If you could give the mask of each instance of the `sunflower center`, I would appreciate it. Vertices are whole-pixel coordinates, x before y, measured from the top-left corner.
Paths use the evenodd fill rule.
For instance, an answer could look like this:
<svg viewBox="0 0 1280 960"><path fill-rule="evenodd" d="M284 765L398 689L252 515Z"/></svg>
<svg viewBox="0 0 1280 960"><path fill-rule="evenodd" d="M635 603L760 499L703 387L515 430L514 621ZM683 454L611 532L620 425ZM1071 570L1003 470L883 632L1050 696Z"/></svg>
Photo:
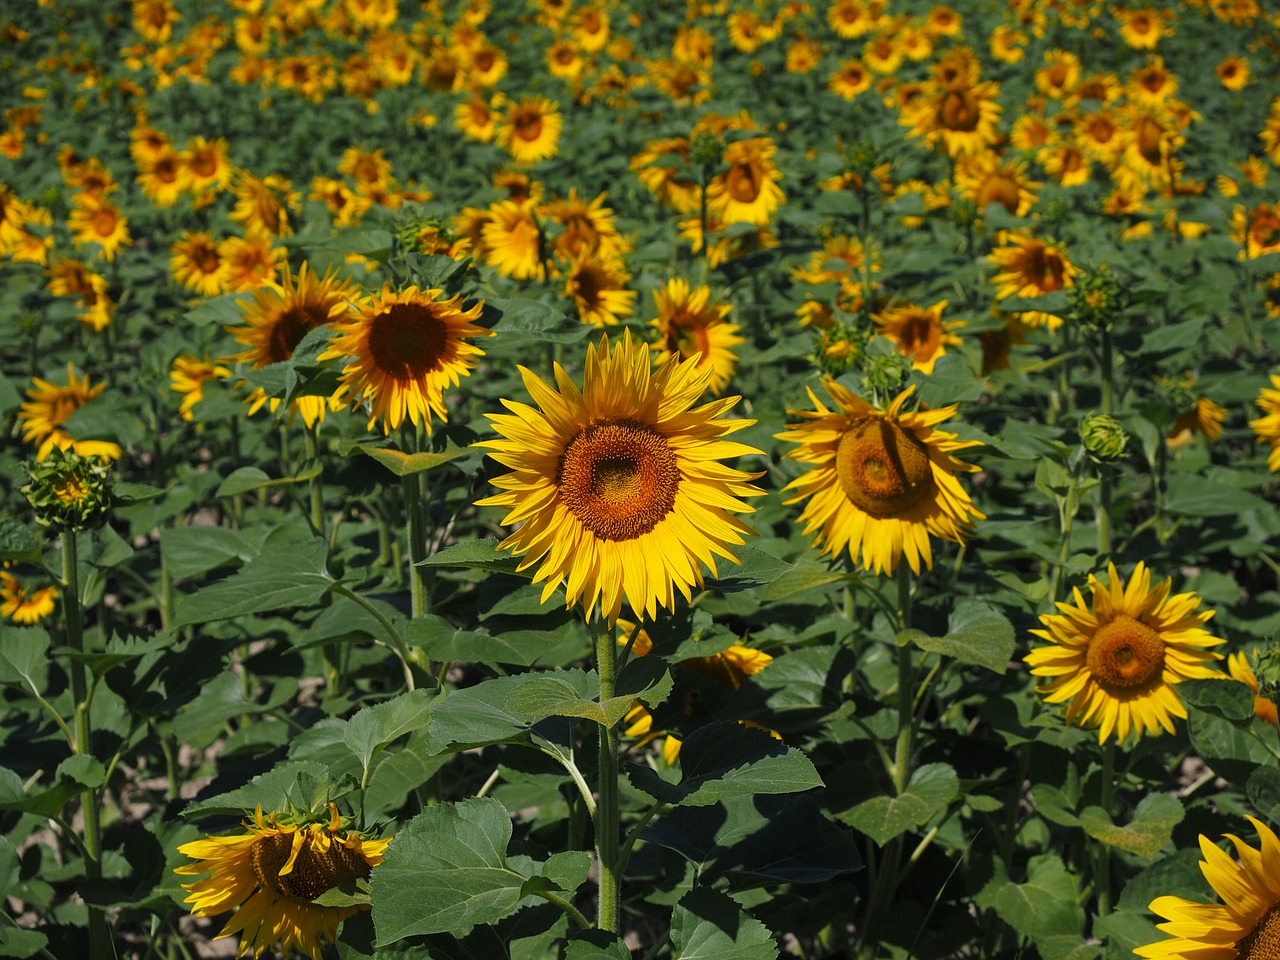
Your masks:
<svg viewBox="0 0 1280 960"><path fill-rule="evenodd" d="M648 425L628 419L598 421L582 430L569 442L561 459L557 483L565 507L589 530L602 540L623 541L647 534L673 510L681 478L677 457L664 436Z"/></svg>
<svg viewBox="0 0 1280 960"><path fill-rule="evenodd" d="M1270 960L1280 955L1280 906L1273 906L1263 916L1250 932L1235 945L1239 960Z"/></svg>
<svg viewBox="0 0 1280 960"><path fill-rule="evenodd" d="M542 132L543 124L541 112L532 110L518 112L513 119L513 126L516 134L520 139L531 142L538 140Z"/></svg>
<svg viewBox="0 0 1280 960"><path fill-rule="evenodd" d="M752 203L757 199L761 191L762 181L761 172L757 170L755 165L750 163L736 164L727 174L727 185L730 193L736 201L743 203Z"/></svg>
<svg viewBox="0 0 1280 960"><path fill-rule="evenodd" d="M268 362L275 363L289 360L294 350L309 331L326 322L327 318L316 309L304 306L295 306L281 313L272 325L268 341Z"/></svg>
<svg viewBox="0 0 1280 960"><path fill-rule="evenodd" d="M941 126L951 131L964 132L971 132L977 129L981 114L976 98L968 90L951 90L946 93L938 109L938 119Z"/></svg>
<svg viewBox="0 0 1280 960"><path fill-rule="evenodd" d="M263 888L298 901L310 902L328 890L370 875L370 864L360 853L334 840L324 850L315 835L306 834L290 872L282 876L280 871L288 861L293 841L293 833L280 833L262 837L252 846L250 858L254 876Z"/></svg>
<svg viewBox="0 0 1280 960"><path fill-rule="evenodd" d="M886 518L900 515L929 496L934 489L931 465L927 449L921 441L895 423L880 419L865 419L855 423L841 436L836 453L837 476L847 499L874 518Z"/></svg>
<svg viewBox="0 0 1280 960"><path fill-rule="evenodd" d="M447 345L447 327L426 305L402 303L393 305L373 319L368 339L370 352L379 370L402 382L420 378L437 367Z"/></svg>
<svg viewBox="0 0 1280 960"><path fill-rule="evenodd" d="M78 504L84 500L88 492L87 488L82 479L74 474L69 474L54 487L54 494L60 503L67 505L73 505Z"/></svg>
<svg viewBox="0 0 1280 960"><path fill-rule="evenodd" d="M95 215L93 221L93 227L96 233L104 238L112 236L116 229L117 219L115 213L109 209L101 209Z"/></svg>
<svg viewBox="0 0 1280 960"><path fill-rule="evenodd" d="M1021 198L1017 181L1003 172L997 172L988 177L979 189L977 206L980 210L985 208L989 203L998 203L1011 213L1016 213Z"/></svg>
<svg viewBox="0 0 1280 960"><path fill-rule="evenodd" d="M701 353L706 360L710 356L710 340L705 326L694 324L673 326L672 337L676 351L685 359Z"/></svg>
<svg viewBox="0 0 1280 960"><path fill-rule="evenodd" d="M193 154L189 167L201 178L212 178L217 172L217 157L212 151L200 150Z"/></svg>
<svg viewBox="0 0 1280 960"><path fill-rule="evenodd" d="M910 314L901 328L900 339L904 352L920 361L926 361L936 352L940 344L941 328L932 315L924 312Z"/></svg>
<svg viewBox="0 0 1280 960"><path fill-rule="evenodd" d="M1165 660L1165 646L1158 633L1149 626L1122 614L1101 627L1090 641L1086 659L1087 667L1106 692L1124 692L1141 690L1148 687L1161 678Z"/></svg>

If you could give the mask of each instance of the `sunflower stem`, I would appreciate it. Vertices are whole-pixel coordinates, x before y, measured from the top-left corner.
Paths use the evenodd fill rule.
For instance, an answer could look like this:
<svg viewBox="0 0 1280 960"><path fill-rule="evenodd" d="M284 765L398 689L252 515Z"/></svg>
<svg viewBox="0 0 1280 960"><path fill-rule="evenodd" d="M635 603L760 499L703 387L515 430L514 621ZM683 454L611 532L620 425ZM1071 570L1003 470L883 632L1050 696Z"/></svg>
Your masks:
<svg viewBox="0 0 1280 960"><path fill-rule="evenodd" d="M407 535L410 559L409 578L410 584L412 617L417 620L428 612L428 598L426 588L425 571L417 565L426 558L426 544L419 474L409 474L401 478L405 497L407 517Z"/></svg>
<svg viewBox="0 0 1280 960"><path fill-rule="evenodd" d="M535 890L533 894L560 908L580 929L591 929L591 924L579 910L566 900L547 891Z"/></svg>
<svg viewBox="0 0 1280 960"><path fill-rule="evenodd" d="M619 823L619 737L617 725L601 726L599 737L598 801L594 819L599 875L598 929L617 933L620 925L619 893L620 877L618 870L620 850ZM607 625L598 613L588 619L588 626L593 638L600 685L600 703L606 703L615 696L617 646L614 628Z"/></svg>
<svg viewBox="0 0 1280 960"><path fill-rule="evenodd" d="M401 663L407 691L412 691L416 688L411 666L410 653L406 643L394 624L372 603L362 596L339 581L333 585L334 592L351 599L365 609L381 624L393 641L393 650Z"/></svg>
<svg viewBox="0 0 1280 960"><path fill-rule="evenodd" d="M62 592L65 630L67 645L76 655L84 652L83 614L80 604L80 589L78 579L78 555L76 531L64 530L62 538ZM75 712L75 731L74 750L76 754L91 756L91 730L90 717L91 691L87 681L84 661L73 655L69 664ZM81 792L80 799L84 821L85 876L91 881L101 877L101 814L96 789L88 788ZM100 907L88 905L90 959L106 960L112 953L104 914Z"/></svg>
<svg viewBox="0 0 1280 960"><path fill-rule="evenodd" d="M1096 894L1098 915L1103 918L1111 912L1111 890L1110 875L1111 869L1110 847L1098 840L1096 847L1094 886ZM1102 747L1102 765L1100 791L1100 805L1108 817L1112 817L1112 808L1115 779L1115 759L1116 743L1114 739L1109 739Z"/></svg>
<svg viewBox="0 0 1280 960"><path fill-rule="evenodd" d="M910 643L899 641L897 650L898 672L897 702L898 708L898 733L893 766L893 783L897 796L905 793L910 774L910 759L913 748L914 732L914 668ZM898 604L901 632L911 629L911 576L909 567L901 562L897 570Z"/></svg>

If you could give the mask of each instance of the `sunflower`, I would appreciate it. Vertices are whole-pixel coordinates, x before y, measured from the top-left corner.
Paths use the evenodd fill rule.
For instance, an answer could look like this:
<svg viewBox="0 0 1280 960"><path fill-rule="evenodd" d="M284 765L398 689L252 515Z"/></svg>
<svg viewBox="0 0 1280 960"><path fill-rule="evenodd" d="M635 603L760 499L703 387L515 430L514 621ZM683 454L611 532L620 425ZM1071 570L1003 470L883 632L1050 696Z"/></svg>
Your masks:
<svg viewBox="0 0 1280 960"><path fill-rule="evenodd" d="M879 328L877 332L894 343L902 354L911 359L913 368L930 375L938 359L947 353L947 346L959 346L963 341L952 331L965 325L963 321L942 322L942 313L949 301L942 300L927 308L909 304L891 307L871 316Z"/></svg>
<svg viewBox="0 0 1280 960"><path fill-rule="evenodd" d="M1120 22L1119 32L1124 43L1132 49L1139 50L1154 50L1161 40L1173 32L1168 22L1173 17L1170 13L1149 7L1132 9L1113 8L1113 13Z"/></svg>
<svg viewBox="0 0 1280 960"><path fill-rule="evenodd" d="M571 18L572 33L575 41L585 52L592 53L599 52L607 45L610 33L610 24L608 10L602 7L588 5L579 9Z"/></svg>
<svg viewBox="0 0 1280 960"><path fill-rule="evenodd" d="M1250 655L1243 651L1238 651L1229 655L1227 659L1228 671L1232 678L1247 685L1254 695L1253 708L1255 716L1274 727L1280 725L1280 720L1275 699L1271 696L1262 695L1260 683L1250 661ZM1255 661L1260 653L1256 646L1252 652L1252 657Z"/></svg>
<svg viewBox="0 0 1280 960"><path fill-rule="evenodd" d="M165 143L153 152L142 154L137 161L139 170L136 180L144 195L158 207L169 207L175 205L186 185L189 174L177 150Z"/></svg>
<svg viewBox="0 0 1280 960"><path fill-rule="evenodd" d="M1219 80L1225 89L1234 92L1239 92L1250 82L1251 76L1250 68L1247 59L1237 55L1229 56L1219 63L1215 71Z"/></svg>
<svg viewBox="0 0 1280 960"><path fill-rule="evenodd" d="M246 226L257 226L277 236L289 236L292 232L289 222L289 211L299 203L300 194L292 189L291 181L277 174L271 174L264 178L259 178L241 169L234 177L232 189L237 199L230 215L231 219Z"/></svg>
<svg viewBox="0 0 1280 960"><path fill-rule="evenodd" d="M175 281L205 297L212 297L224 292L226 288L227 269L222 259L218 244L206 231L184 231L180 239L171 246L170 271Z"/></svg>
<svg viewBox="0 0 1280 960"><path fill-rule="evenodd" d="M563 124L563 118L557 105L545 96L523 97L519 102L509 103L496 129L496 142L509 152L517 164L531 166L542 160L555 156L558 151L558 143Z"/></svg>
<svg viewBox="0 0 1280 960"><path fill-rule="evenodd" d="M1227 416L1227 411L1215 402L1205 397L1197 397L1192 408L1179 416L1169 431L1167 437L1167 443L1170 448L1188 444L1196 433L1201 433L1208 441L1216 441L1221 436L1222 426Z"/></svg>
<svg viewBox="0 0 1280 960"><path fill-rule="evenodd" d="M68 227L72 233L72 240L77 248L89 243L96 244L101 250L102 256L109 262L113 261L121 246L133 244L128 229L128 221L110 200L90 194L79 194L73 200L74 208L68 216Z"/></svg>
<svg viewBox="0 0 1280 960"><path fill-rule="evenodd" d="M1280 471L1280 373L1273 373L1270 378L1273 389L1263 387L1255 403L1263 410L1263 416L1248 423L1251 428L1258 436L1257 443L1269 443L1271 447L1268 457L1268 469L1272 472Z"/></svg>
<svg viewBox="0 0 1280 960"><path fill-rule="evenodd" d="M1043 95L1052 99L1062 99L1073 91L1079 80L1081 68L1080 58L1073 53L1059 48L1045 52L1045 65L1036 71L1034 79L1037 90Z"/></svg>
<svg viewBox="0 0 1280 960"><path fill-rule="evenodd" d="M911 128L907 135L920 138L931 148L940 142L948 156L956 157L981 152L995 142L999 135L997 125L1002 109L998 101L999 87L992 81L977 83L956 82L948 85L936 84L927 87L924 95L902 108L900 123Z"/></svg>
<svg viewBox="0 0 1280 960"><path fill-rule="evenodd" d="M433 414L443 422L448 419L442 390L458 385L461 377L469 375L483 351L466 340L474 337L492 335L492 330L476 325L484 306L481 300L464 310L460 296L444 299L440 289L421 290L413 285L397 293L385 285L381 294L350 319L334 324L335 340L318 359L349 358L340 379L353 404L370 401L369 430L380 419L385 433L399 428L406 418L416 425L423 424L431 435Z"/></svg>
<svg viewBox="0 0 1280 960"><path fill-rule="evenodd" d="M841 63L832 73L828 82L828 89L846 101L852 101L860 94L871 88L874 77L859 59L851 59Z"/></svg>
<svg viewBox="0 0 1280 960"><path fill-rule="evenodd" d="M224 266L226 287L233 292L247 291L275 282L281 268L286 263L288 251L284 247L273 245L274 236L262 228L250 226L246 228L244 237L230 236L219 243L218 252Z"/></svg>
<svg viewBox="0 0 1280 960"><path fill-rule="evenodd" d="M0 616L7 617L15 624L26 625L35 624L53 614L58 593L57 587L49 586L34 590L22 584L18 578L7 570L0 570Z"/></svg>
<svg viewBox="0 0 1280 960"><path fill-rule="evenodd" d="M501 105L500 94L495 98L493 104L477 92L467 100L459 103L455 108L454 115L455 126L466 136L479 142L487 143L492 141L496 134L497 125L495 107Z"/></svg>
<svg viewBox="0 0 1280 960"><path fill-rule="evenodd" d="M1098 728L1100 744L1114 734L1121 744L1131 735L1173 733L1173 717L1186 718L1187 714L1173 686L1185 679L1212 679L1223 675L1207 664L1222 657L1208 648L1225 642L1201 628L1213 615L1213 611L1195 612L1201 598L1191 592L1170 596L1171 580L1167 579L1152 589L1149 569L1139 561L1126 587L1113 564L1108 565L1108 585L1089 575L1093 605L1087 604L1078 587L1074 589L1074 603L1057 603L1061 615L1040 615L1044 629L1030 632L1051 643L1033 650L1024 658L1034 676L1052 678L1037 690L1050 703L1067 702L1065 717L1069 723Z"/></svg>
<svg viewBox="0 0 1280 960"><path fill-rule="evenodd" d="M862 59L867 68L878 74L889 76L896 73L904 61L905 53L898 36L890 34L883 34L864 43Z"/></svg>
<svg viewBox="0 0 1280 960"><path fill-rule="evenodd" d="M1280 954L1280 866L1280 838L1264 823L1251 816L1247 817L1261 840L1258 848L1251 847L1236 836L1228 834L1240 861L1236 861L1201 834L1201 871L1223 901L1221 905L1192 901L1176 896L1161 896L1151 902L1149 909L1167 920L1157 926L1171 938L1134 949L1134 955L1151 960L1270 960Z"/></svg>
<svg viewBox="0 0 1280 960"><path fill-rule="evenodd" d="M759 476L724 465L720 459L758 453L757 449L723 438L755 421L720 418L740 399L734 396L694 407L710 379L710 371L699 373L694 363L673 358L652 371L648 346L626 333L611 345L607 335L589 349L581 392L558 363L554 369L558 391L521 366L524 383L541 408L504 400L510 414L488 414L501 438L481 443L495 460L514 471L493 481L503 492L476 503L507 508L504 524L522 523L499 547L524 555L520 569L537 565L534 582L544 582L543 602L563 583L569 607L581 600L589 618L597 608L609 623L617 621L624 599L634 612L653 618L659 605L673 611L677 590L689 601L693 589L703 586L703 564L716 576L716 556L737 564L732 548L754 532L732 514L754 511L740 498L764 495L750 481Z"/></svg>
<svg viewBox="0 0 1280 960"><path fill-rule="evenodd" d="M957 162L955 174L955 186L960 193L973 201L977 210L981 212L991 203L997 203L1015 216L1025 216L1036 202L1036 189L1042 185L1027 178L1027 164L1015 158L1004 162L994 151L984 151Z"/></svg>
<svg viewBox="0 0 1280 960"><path fill-rule="evenodd" d="M711 372L707 388L717 396L721 395L733 375L738 360L733 348L747 341L738 335L739 325L729 322L730 304L711 301L709 287L701 286L693 288L684 278L669 279L664 287L654 292L658 316L649 322L658 331L658 341L652 345L659 366L673 356L685 360L697 359L697 369Z"/></svg>
<svg viewBox="0 0 1280 960"><path fill-rule="evenodd" d="M777 183L783 176L772 160L776 148L772 141L762 136L730 143L724 151L723 162L728 169L712 178L707 187L707 205L710 212L724 224L747 223L759 226L769 223L776 209L785 201L785 195Z"/></svg>
<svg viewBox="0 0 1280 960"><path fill-rule="evenodd" d="M67 386L61 386L35 377L17 416L18 422L22 425L24 442L38 445L36 459L43 462L55 448L61 450L69 449L82 457L99 456L114 460L121 456L122 450L116 443L75 439L62 426L74 412L102 393L107 388L106 380L91 387L87 373L82 380L77 378L73 364L67 363Z"/></svg>
<svg viewBox="0 0 1280 960"><path fill-rule="evenodd" d="M901 392L884 410L878 409L830 378L823 383L836 408L828 409L810 388L809 396L816 410L788 411L804 420L775 437L801 445L785 457L815 466L784 488L795 491L788 504L810 499L801 515L806 535L818 531L817 545L834 558L847 549L852 560L861 553L862 566L877 573L894 571L904 553L912 570L919 573L922 558L926 567L932 568L930 534L959 543L975 519L985 519L955 478L955 470L975 471L980 468L954 458L953 452L981 445L933 428L956 413L957 406L904 412L904 406L914 392L914 385Z"/></svg>
<svg viewBox="0 0 1280 960"><path fill-rule="evenodd" d="M542 280L547 279L543 256L543 237L533 201L520 202L509 200L493 203L488 210L489 219L480 226L480 232L485 261L495 267L500 274L520 280L533 279Z"/></svg>
<svg viewBox="0 0 1280 960"><path fill-rule="evenodd" d="M826 22L836 34L843 39L855 39L872 31L881 17L885 4L879 0L834 0L827 9Z"/></svg>
<svg viewBox="0 0 1280 960"><path fill-rule="evenodd" d="M183 395L179 410L182 420L190 421L194 419L193 409L203 398L203 384L210 380L229 378L232 372L227 368L213 363L207 358L201 359L189 354L183 354L174 359L170 373L171 389Z"/></svg>
<svg viewBox="0 0 1280 960"><path fill-rule="evenodd" d="M573 259L566 271L564 293L574 301L581 322L601 327L616 324L633 311L637 295L634 291L626 290L625 286L631 279L620 258L603 258L584 252Z"/></svg>
<svg viewBox="0 0 1280 960"><path fill-rule="evenodd" d="M211 141L202 136L195 136L188 141L185 149L178 155L186 172L186 184L188 189L198 194L220 192L229 185L232 174L232 167L228 157L229 144L225 139L219 138Z"/></svg>
<svg viewBox="0 0 1280 960"><path fill-rule="evenodd" d="M1074 286L1074 278L1080 271L1068 258L1064 249L1026 234L1012 233L1006 235L1004 244L991 252L988 258L1000 268L992 280L996 288L995 294L997 301L1013 297L1035 297ZM1033 326L1047 325L1052 331L1062 324L1061 317L1037 311L1028 311L1021 314L1024 321Z"/></svg>
<svg viewBox="0 0 1280 960"><path fill-rule="evenodd" d="M678 212L685 213L697 210L700 204L700 190L697 182L690 173L689 155L691 146L688 138L678 137L646 142L644 149L632 158L630 166L647 189L655 195L659 202L670 206ZM674 158L676 162L671 162L667 157Z"/></svg>
<svg viewBox="0 0 1280 960"><path fill-rule="evenodd" d="M238 908L217 937L241 934L241 941L235 955L258 958L278 945L283 952L294 948L314 960L321 960L323 942L335 943L339 924L363 908L356 905L337 907L315 905L313 901L329 890L369 877L392 838L373 839L349 828L344 831L336 806L330 802L328 822L291 823L277 813L265 817L259 805L252 820L244 821L245 833L222 837L210 837L181 845L177 851L197 861L175 868L175 873L190 877L209 875L184 885L193 914L210 917Z"/></svg>
<svg viewBox="0 0 1280 960"><path fill-rule="evenodd" d="M340 278L331 270L319 279L305 262L295 278L286 262L282 280L255 290L251 303L241 303L241 310L247 326L226 328L238 342L248 348L241 353L220 359L221 363L248 362L254 369L289 360L297 346L310 331L325 324L345 319L351 310L348 302L359 299L358 292L350 282ZM317 396L301 396L294 401L294 406L309 426L324 418L326 408L335 410L341 408L341 401ZM250 414L255 413L268 399L260 388L249 395ZM274 413L279 407L280 399L272 398L269 407Z"/></svg>
<svg viewBox="0 0 1280 960"><path fill-rule="evenodd" d="M589 202L581 200L577 195L576 187L571 187L567 198L554 200L545 205L545 214L563 228L551 244L556 255L569 259L585 255L612 258L620 256L628 250L628 244L615 226L613 209L604 206L607 194L602 192Z"/></svg>

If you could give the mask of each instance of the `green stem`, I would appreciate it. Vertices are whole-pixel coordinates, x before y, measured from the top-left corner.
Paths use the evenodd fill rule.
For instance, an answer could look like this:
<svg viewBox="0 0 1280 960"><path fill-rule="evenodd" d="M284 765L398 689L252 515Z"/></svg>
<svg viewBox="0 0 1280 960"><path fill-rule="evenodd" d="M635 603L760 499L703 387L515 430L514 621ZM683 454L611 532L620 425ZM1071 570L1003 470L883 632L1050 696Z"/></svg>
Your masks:
<svg viewBox="0 0 1280 960"><path fill-rule="evenodd" d="M533 895L540 897L563 910L572 921L580 928L585 930L591 928L591 924L579 910L566 900L548 891L534 890Z"/></svg>
<svg viewBox="0 0 1280 960"><path fill-rule="evenodd" d="M913 749L914 729L914 669L910 644L900 643L897 648L898 676L897 700L899 726L893 766L893 780L896 794L901 796L905 792L910 773L910 757ZM911 628L911 576L909 567L904 563L900 563L897 574L900 629L904 631Z"/></svg>
<svg viewBox="0 0 1280 960"><path fill-rule="evenodd" d="M599 875L598 929L616 934L620 927L620 853L619 820L620 812L618 775L619 761L619 733L616 725L601 728L599 737L598 794L599 798L594 819ZM588 626L594 640L595 654L600 684L600 703L607 703L615 696L617 647L613 628L607 626L597 614L589 620Z"/></svg>
<svg viewBox="0 0 1280 960"><path fill-rule="evenodd" d="M84 653L83 614L80 604L80 588L78 576L78 550L75 530L64 530L62 537L62 596L67 646L76 654ZM84 662L74 655L69 663L75 712L75 728L74 749L76 754L92 756L90 713L92 691L88 683ZM96 790L91 788L81 792L80 798L84 823L84 848L86 877L90 880L101 878L101 811ZM112 953L103 910L94 906L88 906L90 960L106 960Z"/></svg>
<svg viewBox="0 0 1280 960"><path fill-rule="evenodd" d="M412 618L417 619L425 615L429 610L424 570L417 565L426 558L426 544L420 478L418 474L410 474L401 478L406 503L407 521L407 532L410 560L409 578L410 582Z"/></svg>
<svg viewBox="0 0 1280 960"><path fill-rule="evenodd" d="M1097 911L1099 916L1107 916L1111 909L1110 856L1111 852L1110 847L1100 842L1096 842L1096 851L1094 883L1097 899ZM1102 747L1102 766L1100 796L1100 805L1108 817L1112 817L1112 803L1115 781L1115 760L1116 744L1114 739L1110 739Z"/></svg>
<svg viewBox="0 0 1280 960"><path fill-rule="evenodd" d="M313 532L318 536L324 536L325 526L321 473L317 472L308 479L309 497L309 521ZM312 465L320 464L318 438L319 426L318 421L314 426L304 429L307 464Z"/></svg>
<svg viewBox="0 0 1280 960"><path fill-rule="evenodd" d="M411 691L416 688L411 668L410 652L404 639L391 621L371 602L342 583L338 582L332 587L335 592L352 600L364 608L381 624L393 641L393 651L401 663L407 690Z"/></svg>

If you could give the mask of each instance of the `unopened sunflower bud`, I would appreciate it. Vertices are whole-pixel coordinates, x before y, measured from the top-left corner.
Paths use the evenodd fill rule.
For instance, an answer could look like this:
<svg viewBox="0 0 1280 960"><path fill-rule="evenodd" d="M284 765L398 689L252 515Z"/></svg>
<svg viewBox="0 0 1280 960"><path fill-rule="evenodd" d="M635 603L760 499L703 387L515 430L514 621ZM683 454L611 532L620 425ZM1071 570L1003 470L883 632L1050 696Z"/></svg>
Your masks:
<svg viewBox="0 0 1280 960"><path fill-rule="evenodd" d="M862 369L863 379L868 389L873 391L896 392L911 372L911 360L897 352L892 353L872 354L869 350L865 355Z"/></svg>
<svg viewBox="0 0 1280 960"><path fill-rule="evenodd" d="M849 146L845 152L845 163L847 170L857 175L864 181L868 178L878 163L878 152L874 145L867 141L857 141Z"/></svg>
<svg viewBox="0 0 1280 960"><path fill-rule="evenodd" d="M1067 291L1073 318L1080 323L1096 327L1102 327L1110 324L1121 306L1119 284L1107 266L1103 265L1097 270L1085 272L1077 277L1075 284Z"/></svg>
<svg viewBox="0 0 1280 960"><path fill-rule="evenodd" d="M1092 413L1085 416L1080 424L1079 430L1083 446L1092 460L1099 463L1111 463L1121 460L1126 454L1128 443L1128 436L1122 425L1111 416L1099 413Z"/></svg>
<svg viewBox="0 0 1280 960"><path fill-rule="evenodd" d="M710 133L703 132L696 137L691 145L689 154L691 162L697 167L710 170L718 166L722 161L724 150L724 145L720 138Z"/></svg>
<svg viewBox="0 0 1280 960"><path fill-rule="evenodd" d="M54 449L44 461L27 464L30 482L21 489L34 510L38 522L56 529L75 531L96 528L104 523L111 504L111 490L109 478L110 461L99 456L81 456L71 451Z"/></svg>

